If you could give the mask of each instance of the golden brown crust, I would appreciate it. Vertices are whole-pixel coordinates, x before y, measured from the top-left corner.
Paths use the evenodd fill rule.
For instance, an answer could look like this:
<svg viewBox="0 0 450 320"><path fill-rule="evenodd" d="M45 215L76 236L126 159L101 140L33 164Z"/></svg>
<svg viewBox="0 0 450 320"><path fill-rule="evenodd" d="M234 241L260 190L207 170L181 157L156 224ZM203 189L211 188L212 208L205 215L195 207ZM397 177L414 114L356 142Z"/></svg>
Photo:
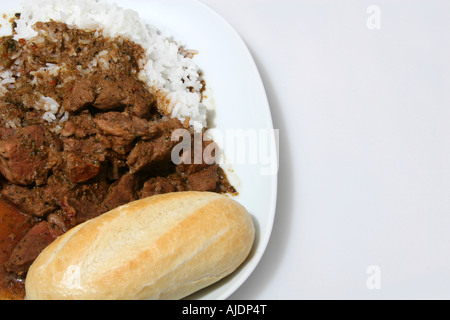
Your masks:
<svg viewBox="0 0 450 320"><path fill-rule="evenodd" d="M27 299L178 299L186 296L219 280L231 273L243 262L249 253L253 244L255 230L250 216L244 207L230 198L213 193L201 192L179 192L146 198L118 208L74 228L59 238L41 253L28 272L26 283Z"/></svg>

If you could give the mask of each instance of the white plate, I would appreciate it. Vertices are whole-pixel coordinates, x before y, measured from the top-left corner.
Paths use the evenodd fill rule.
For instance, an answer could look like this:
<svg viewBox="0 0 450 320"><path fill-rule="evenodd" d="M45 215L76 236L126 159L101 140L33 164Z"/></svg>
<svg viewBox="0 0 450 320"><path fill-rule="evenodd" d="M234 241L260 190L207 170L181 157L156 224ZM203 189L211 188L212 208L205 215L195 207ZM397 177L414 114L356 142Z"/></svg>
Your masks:
<svg viewBox="0 0 450 320"><path fill-rule="evenodd" d="M117 0L117 5L137 11L145 21L157 27L167 35L190 49L199 50L195 60L204 73L205 79L212 91L210 95L215 105L214 126L224 138L223 147L226 158L236 161L230 166L224 165L232 182L240 194L235 198L247 208L253 217L256 229L255 245L248 259L235 273L219 282L189 297L191 299L226 299L247 279L260 260L269 240L274 218L277 194L277 174L272 157L272 163L267 163L267 151L276 154L276 137L273 132L273 126L266 94L257 68L245 44L236 32L223 18L199 1L191 0L166 0L162 1ZM230 134L239 133L238 129L250 135L256 134L257 148L240 159L237 155L240 146L232 146L227 149ZM9 1L0 0L1 10L15 9L15 5ZM249 143L246 149L251 148Z"/></svg>

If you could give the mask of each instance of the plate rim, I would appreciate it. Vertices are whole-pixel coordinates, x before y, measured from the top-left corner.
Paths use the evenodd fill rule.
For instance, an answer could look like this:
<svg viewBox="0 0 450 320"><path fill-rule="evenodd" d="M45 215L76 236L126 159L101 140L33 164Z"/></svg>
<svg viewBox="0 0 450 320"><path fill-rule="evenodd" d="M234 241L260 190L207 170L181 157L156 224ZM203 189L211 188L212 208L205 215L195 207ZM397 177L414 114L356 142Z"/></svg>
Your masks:
<svg viewBox="0 0 450 320"><path fill-rule="evenodd" d="M272 175L271 184L274 190L271 194L270 202L271 206L269 210L270 214L270 220L268 220L265 232L265 236L263 239L259 238L258 249L262 252L257 256L251 259L251 265L244 276L243 276L229 289L218 297L219 300L225 300L240 288L248 279L253 273L259 264L267 249L272 233L275 220L278 196L278 180L279 160L277 156L277 173ZM188 0L191 2L201 6L217 19L225 27L232 33L234 38L238 41L241 48L246 54L246 58L251 64L252 71L258 82L258 87L264 97L264 106L266 115L270 124L270 128L268 129L274 130L274 124L266 89L260 72L255 60L243 38L239 33L225 18L212 8L200 0ZM276 148L277 155L279 156L279 145L274 134L271 134L271 141Z"/></svg>

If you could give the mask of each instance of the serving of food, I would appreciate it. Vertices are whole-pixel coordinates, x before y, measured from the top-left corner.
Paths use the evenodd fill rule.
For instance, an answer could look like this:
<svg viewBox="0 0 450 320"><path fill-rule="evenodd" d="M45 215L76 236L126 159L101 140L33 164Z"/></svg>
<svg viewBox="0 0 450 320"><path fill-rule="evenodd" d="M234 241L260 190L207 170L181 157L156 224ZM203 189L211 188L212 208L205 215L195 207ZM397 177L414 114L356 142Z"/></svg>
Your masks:
<svg viewBox="0 0 450 320"><path fill-rule="evenodd" d="M23 2L8 18L12 32L0 39L0 227L0 299L48 299L71 298L91 299L180 298L211 284L231 273L245 260L253 245L254 229L249 213L235 201L222 195L234 195L238 192L229 181L226 173L213 159L217 148L211 140L201 139L200 151L210 150L210 159L196 160L194 148L177 150L176 155L184 161L174 162L174 149L180 141L174 138L174 132L181 129L193 141L208 128L206 107L203 102L205 83L193 58L195 51L186 49L164 36L155 28L142 22L137 13L103 0L44 0Z"/></svg>

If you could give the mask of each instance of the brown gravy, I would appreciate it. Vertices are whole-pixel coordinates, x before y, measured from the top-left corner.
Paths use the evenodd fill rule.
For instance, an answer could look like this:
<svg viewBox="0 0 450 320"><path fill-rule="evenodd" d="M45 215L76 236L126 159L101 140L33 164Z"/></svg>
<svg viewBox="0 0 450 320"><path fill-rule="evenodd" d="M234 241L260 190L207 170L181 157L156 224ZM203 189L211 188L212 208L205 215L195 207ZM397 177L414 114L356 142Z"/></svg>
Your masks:
<svg viewBox="0 0 450 320"><path fill-rule="evenodd" d="M0 299L5 300L20 300L25 298L25 292L23 283L23 279L19 279L6 271L5 264L9 258L12 251L22 237L35 225L36 221L29 216L22 213L14 206L0 198L0 279Z"/></svg>

